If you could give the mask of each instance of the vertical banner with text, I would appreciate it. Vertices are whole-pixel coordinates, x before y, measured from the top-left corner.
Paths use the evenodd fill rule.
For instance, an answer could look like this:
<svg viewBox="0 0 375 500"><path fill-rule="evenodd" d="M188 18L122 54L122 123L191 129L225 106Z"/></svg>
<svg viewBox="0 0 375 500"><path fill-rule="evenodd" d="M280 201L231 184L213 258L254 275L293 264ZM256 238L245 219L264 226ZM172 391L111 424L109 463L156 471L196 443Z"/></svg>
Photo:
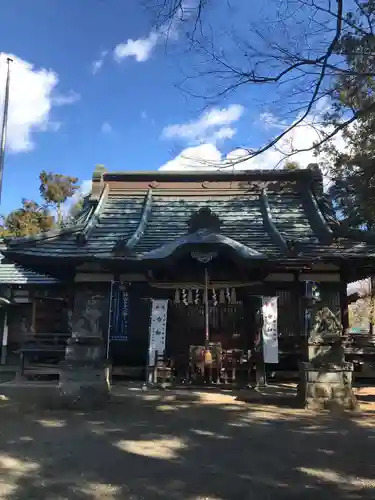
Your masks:
<svg viewBox="0 0 375 500"><path fill-rule="evenodd" d="M148 366L154 366L155 362L155 355L156 351L160 354L164 353L166 344L166 329L167 321L168 299L152 299L151 315L149 337L149 341Z"/></svg>
<svg viewBox="0 0 375 500"><path fill-rule="evenodd" d="M278 335L278 297L262 297L262 308L263 324L262 329L263 351L264 362L274 364L279 362Z"/></svg>

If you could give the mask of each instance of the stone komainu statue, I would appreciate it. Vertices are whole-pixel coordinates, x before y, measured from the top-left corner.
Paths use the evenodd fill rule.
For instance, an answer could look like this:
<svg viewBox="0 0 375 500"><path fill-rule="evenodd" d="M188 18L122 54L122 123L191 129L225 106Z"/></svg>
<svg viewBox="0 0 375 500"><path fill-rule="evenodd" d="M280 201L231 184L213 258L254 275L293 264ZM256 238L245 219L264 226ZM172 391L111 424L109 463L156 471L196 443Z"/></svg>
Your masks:
<svg viewBox="0 0 375 500"><path fill-rule="evenodd" d="M101 309L96 296L92 297L87 297L85 302L78 305L76 305L75 311L70 313L70 328L73 336L88 337L101 337L102 335L100 325L100 321L102 314Z"/></svg>
<svg viewBox="0 0 375 500"><path fill-rule="evenodd" d="M312 341L317 340L322 340L328 337L340 337L343 331L343 327L340 321L334 313L327 307L323 307L315 313L314 323L311 331L310 338Z"/></svg>

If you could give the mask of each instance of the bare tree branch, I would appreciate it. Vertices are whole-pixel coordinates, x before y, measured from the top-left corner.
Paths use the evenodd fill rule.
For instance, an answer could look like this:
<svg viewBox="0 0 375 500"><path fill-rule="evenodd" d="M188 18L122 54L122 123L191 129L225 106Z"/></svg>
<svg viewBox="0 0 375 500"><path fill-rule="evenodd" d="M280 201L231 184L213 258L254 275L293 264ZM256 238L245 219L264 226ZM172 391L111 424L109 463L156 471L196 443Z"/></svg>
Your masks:
<svg viewBox="0 0 375 500"><path fill-rule="evenodd" d="M222 99L246 86L255 85L262 86L273 85L282 94L278 102L291 105L295 96L302 102L289 108L290 115L294 117L292 122L260 148L247 150L247 154L228 163L224 162L224 168L249 160L273 148L311 115L318 101L331 96L340 89L334 85L338 78L363 80L375 78L375 63L366 67L360 64L348 66L346 57L357 57L356 48L343 50L340 41L349 34L366 37L373 36L374 19L370 9L358 0L354 0L349 9L356 7L360 20L344 10L344 0L284 0L274 1L275 10L274 19L268 19L265 13L261 23L250 22L250 36L246 37L234 28L229 38L239 57L231 57L230 51L218 48L217 31L211 25L205 26L204 19L211 5L216 9L219 3L212 0L153 0L159 22L173 22L176 18L190 21L192 26L189 38L191 46L203 59L196 76L186 76L183 86L197 78L201 81L206 77L215 81L215 93L187 90L189 96L202 97L209 101ZM298 153L312 151L326 143L358 119L375 111L372 101L359 109L353 105L351 117L343 119L327 133L320 131L322 137L309 148L297 149L284 154L286 159ZM229 12L234 12L235 5L227 1ZM267 25L271 31L277 28L272 42L272 33L267 32ZM261 42L262 48L256 45L254 37ZM291 27L295 28L297 32L291 32ZM253 6L249 11L253 15ZM196 36L199 26L199 38Z"/></svg>

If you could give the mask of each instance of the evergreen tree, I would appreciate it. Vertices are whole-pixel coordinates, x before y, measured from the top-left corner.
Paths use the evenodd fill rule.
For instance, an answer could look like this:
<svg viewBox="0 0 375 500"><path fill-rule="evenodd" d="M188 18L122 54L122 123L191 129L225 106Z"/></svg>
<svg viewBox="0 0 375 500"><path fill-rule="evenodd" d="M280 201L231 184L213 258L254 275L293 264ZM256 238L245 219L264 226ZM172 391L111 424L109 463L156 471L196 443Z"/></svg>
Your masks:
<svg viewBox="0 0 375 500"><path fill-rule="evenodd" d="M64 226L63 204L79 190L78 178L42 171L40 175L40 193L45 203L40 204L32 200L23 199L21 203L21 207L14 210L6 216L1 217L0 224L0 237L17 237L28 236L42 233L51 229ZM65 218L69 220L76 215L82 206L83 201L79 198Z"/></svg>
<svg viewBox="0 0 375 500"><path fill-rule="evenodd" d="M60 226L63 224L63 215L62 208L65 202L75 194L79 189L79 182L78 178L55 173L42 171L39 177L40 181L40 193L47 206L51 208L55 211L57 219L57 225Z"/></svg>
<svg viewBox="0 0 375 500"><path fill-rule="evenodd" d="M43 232L47 231L53 228L55 224L54 218L49 213L47 209L34 201L23 199L21 205L21 207L13 211L7 216L2 218L0 225L0 237L18 237L34 235Z"/></svg>

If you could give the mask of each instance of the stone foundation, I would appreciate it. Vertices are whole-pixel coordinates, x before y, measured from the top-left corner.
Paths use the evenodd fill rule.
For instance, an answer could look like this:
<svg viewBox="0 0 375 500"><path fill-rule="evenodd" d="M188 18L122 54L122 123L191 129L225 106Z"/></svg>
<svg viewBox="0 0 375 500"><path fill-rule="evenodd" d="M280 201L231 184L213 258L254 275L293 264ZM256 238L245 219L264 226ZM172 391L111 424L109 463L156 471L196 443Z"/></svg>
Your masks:
<svg viewBox="0 0 375 500"><path fill-rule="evenodd" d="M358 403L352 389L352 382L353 364L344 362L340 364L328 364L324 366L317 366L311 363L303 363L301 367L300 381L298 389L298 393L299 397L304 404L306 408L316 410L338 408L346 410L356 410L358 407Z"/></svg>

